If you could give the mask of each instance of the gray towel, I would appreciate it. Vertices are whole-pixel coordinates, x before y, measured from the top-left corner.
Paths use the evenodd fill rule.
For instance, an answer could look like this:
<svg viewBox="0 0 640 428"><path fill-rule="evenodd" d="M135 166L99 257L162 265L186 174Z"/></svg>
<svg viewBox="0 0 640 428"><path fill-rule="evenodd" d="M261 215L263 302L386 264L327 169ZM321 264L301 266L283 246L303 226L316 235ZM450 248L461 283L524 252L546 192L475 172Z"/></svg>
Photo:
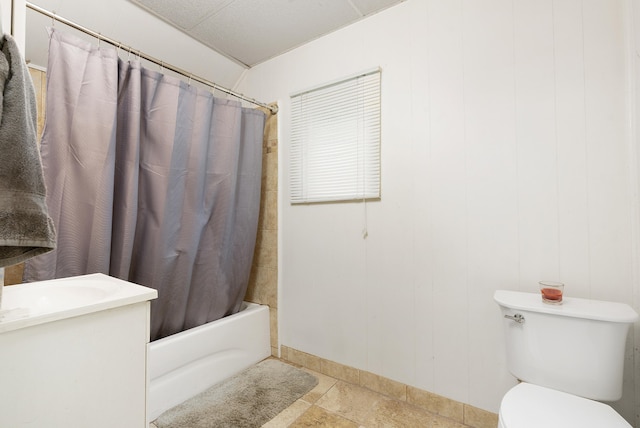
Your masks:
<svg viewBox="0 0 640 428"><path fill-rule="evenodd" d="M54 224L48 214L45 198L46 193L40 156L37 144L37 111L34 87L26 65L13 38L6 34L1 42L0 63L0 88L1 92L0 113L0 267L9 266L54 249L56 244Z"/></svg>

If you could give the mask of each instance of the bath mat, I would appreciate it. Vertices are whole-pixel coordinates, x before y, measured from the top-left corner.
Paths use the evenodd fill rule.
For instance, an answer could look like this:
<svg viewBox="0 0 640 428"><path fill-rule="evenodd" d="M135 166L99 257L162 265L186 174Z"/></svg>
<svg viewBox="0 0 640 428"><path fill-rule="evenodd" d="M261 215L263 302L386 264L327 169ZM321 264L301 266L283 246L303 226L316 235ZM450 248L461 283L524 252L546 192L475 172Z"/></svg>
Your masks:
<svg viewBox="0 0 640 428"><path fill-rule="evenodd" d="M154 423L159 428L211 428L226 427L241 428L260 427L309 391L318 383L317 378L306 372L275 359L267 359L226 380L221 382L162 414Z"/></svg>

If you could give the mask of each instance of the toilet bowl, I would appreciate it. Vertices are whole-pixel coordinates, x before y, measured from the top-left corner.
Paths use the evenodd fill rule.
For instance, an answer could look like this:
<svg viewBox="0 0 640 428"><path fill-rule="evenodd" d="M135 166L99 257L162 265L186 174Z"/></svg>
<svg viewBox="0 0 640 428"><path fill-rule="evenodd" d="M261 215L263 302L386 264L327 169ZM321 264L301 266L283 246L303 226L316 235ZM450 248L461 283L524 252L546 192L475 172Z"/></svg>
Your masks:
<svg viewBox="0 0 640 428"><path fill-rule="evenodd" d="M630 424L612 408L603 402L612 402L621 399L626 339L630 325L638 319L638 314L626 304L577 298L564 298L562 305L550 305L543 302L539 294L497 290L494 299L501 309L505 337L507 369L520 383L505 393L499 411L499 428L630 428Z"/></svg>
<svg viewBox="0 0 640 428"><path fill-rule="evenodd" d="M612 408L606 404L559 391L527 383L520 383L505 394L500 407L498 428L631 428L631 425Z"/></svg>

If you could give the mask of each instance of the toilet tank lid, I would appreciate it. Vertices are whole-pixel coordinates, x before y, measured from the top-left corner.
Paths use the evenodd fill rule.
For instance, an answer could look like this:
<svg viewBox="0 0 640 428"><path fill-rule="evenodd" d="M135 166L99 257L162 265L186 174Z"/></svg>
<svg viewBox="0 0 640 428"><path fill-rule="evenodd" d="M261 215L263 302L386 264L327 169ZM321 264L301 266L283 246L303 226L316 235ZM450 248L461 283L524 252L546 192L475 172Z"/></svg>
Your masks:
<svg viewBox="0 0 640 428"><path fill-rule="evenodd" d="M560 305L552 305L543 303L539 293L529 293L505 290L497 290L494 295L494 299L499 305L512 309L543 313L547 313L555 315L622 323L633 323L638 319L638 315L629 305L622 303L595 300L572 297L563 297L563 303Z"/></svg>

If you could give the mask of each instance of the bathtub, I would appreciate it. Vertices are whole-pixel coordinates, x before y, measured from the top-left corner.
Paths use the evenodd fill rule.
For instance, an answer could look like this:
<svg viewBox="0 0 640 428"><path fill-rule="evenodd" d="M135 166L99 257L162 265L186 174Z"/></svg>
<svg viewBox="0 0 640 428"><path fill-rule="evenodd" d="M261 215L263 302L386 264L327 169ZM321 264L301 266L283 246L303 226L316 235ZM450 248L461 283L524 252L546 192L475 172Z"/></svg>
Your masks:
<svg viewBox="0 0 640 428"><path fill-rule="evenodd" d="M240 312L189 330L151 342L148 346L148 368L149 386L147 400L147 423L151 422L167 410L231 376L270 356L269 310L268 306L244 302Z"/></svg>

